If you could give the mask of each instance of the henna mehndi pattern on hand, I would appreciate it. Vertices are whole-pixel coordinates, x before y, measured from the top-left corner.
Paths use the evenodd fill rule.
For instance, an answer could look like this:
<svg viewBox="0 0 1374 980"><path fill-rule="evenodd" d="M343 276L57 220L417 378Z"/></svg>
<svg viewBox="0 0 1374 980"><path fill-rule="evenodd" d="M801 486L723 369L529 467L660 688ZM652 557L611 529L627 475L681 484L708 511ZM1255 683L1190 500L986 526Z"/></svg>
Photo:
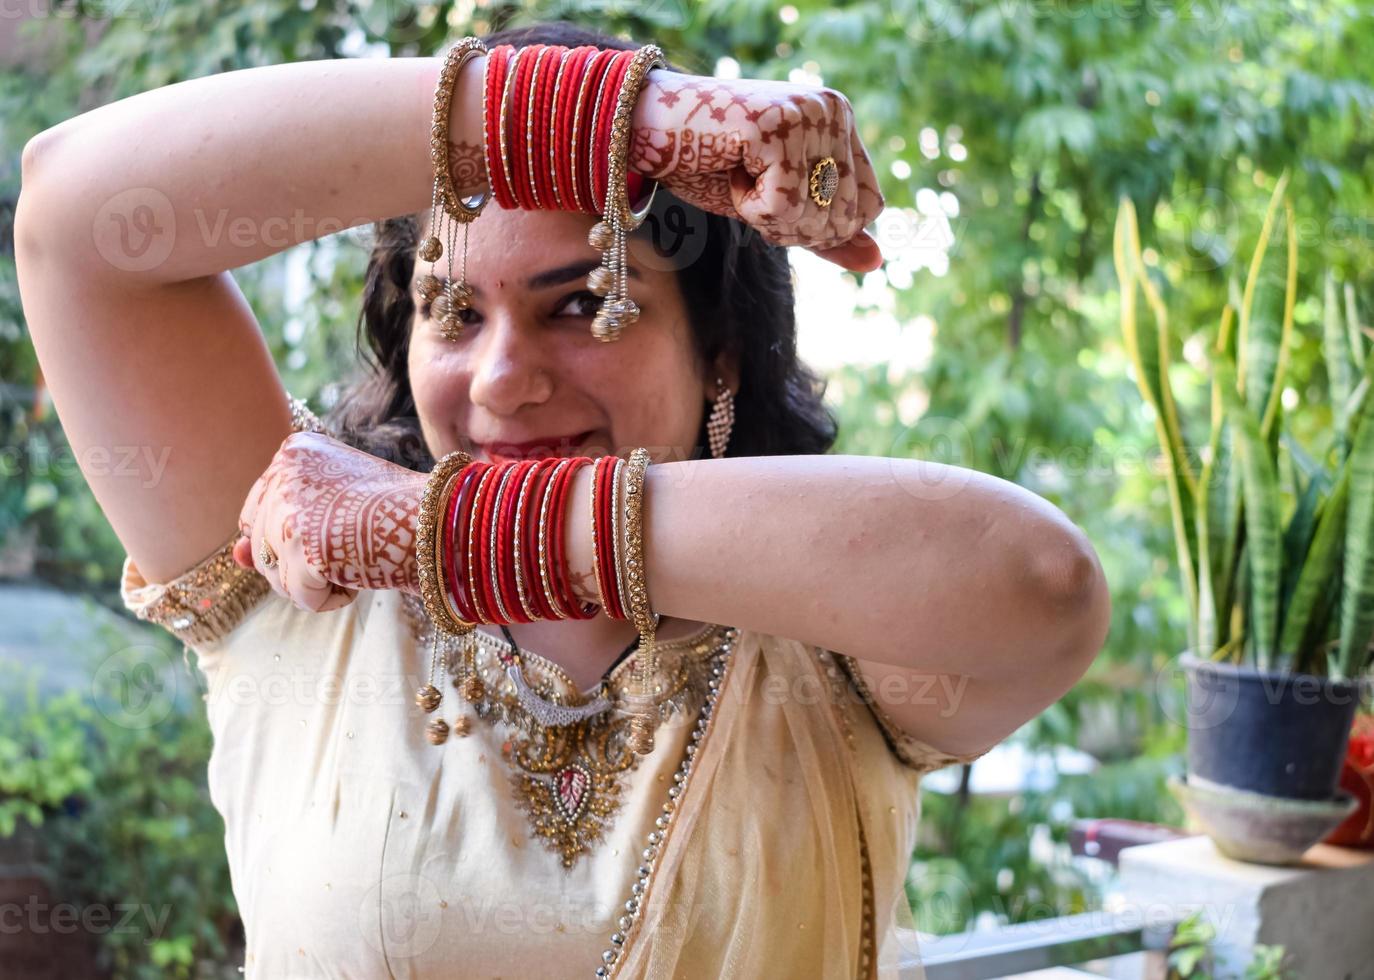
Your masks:
<svg viewBox="0 0 1374 980"><path fill-rule="evenodd" d="M414 563L414 530L424 475L370 455L324 435L300 432L286 438L251 492L239 523L246 534L265 534L279 554L279 566L263 572L275 590L305 608L313 608L338 587L353 589L399 589L418 593L418 577Z"/></svg>
<svg viewBox="0 0 1374 980"><path fill-rule="evenodd" d="M858 136L849 102L835 90L768 82L735 82L654 72L643 97L654 101L644 115L651 122L636 128L631 149L631 168L662 181L671 192L700 208L750 223L772 243L827 248L849 240L881 211L884 202L872 166ZM805 193L813 161L827 155L835 158L840 182L832 208L814 208Z"/></svg>

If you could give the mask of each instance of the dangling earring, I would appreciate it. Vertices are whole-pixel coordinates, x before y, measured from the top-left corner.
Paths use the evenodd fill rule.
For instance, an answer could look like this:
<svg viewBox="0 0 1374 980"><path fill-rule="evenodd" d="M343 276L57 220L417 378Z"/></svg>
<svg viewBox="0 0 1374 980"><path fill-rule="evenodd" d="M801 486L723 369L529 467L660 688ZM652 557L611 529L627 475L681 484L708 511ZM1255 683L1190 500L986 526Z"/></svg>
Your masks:
<svg viewBox="0 0 1374 980"><path fill-rule="evenodd" d="M713 458L722 458L725 454L733 426L735 417L733 392L727 387L723 378L718 377L716 381L718 391L707 426L711 454Z"/></svg>

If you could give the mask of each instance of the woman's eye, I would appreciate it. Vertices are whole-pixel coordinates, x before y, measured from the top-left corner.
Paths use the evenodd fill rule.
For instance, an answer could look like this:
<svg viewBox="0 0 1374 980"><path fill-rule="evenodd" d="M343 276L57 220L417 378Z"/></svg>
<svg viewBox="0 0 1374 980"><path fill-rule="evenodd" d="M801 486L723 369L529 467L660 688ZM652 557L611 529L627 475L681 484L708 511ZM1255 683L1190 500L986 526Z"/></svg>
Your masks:
<svg viewBox="0 0 1374 980"><path fill-rule="evenodd" d="M598 311L603 298L589 291L583 290L568 296L558 310L555 316L586 317L593 317Z"/></svg>

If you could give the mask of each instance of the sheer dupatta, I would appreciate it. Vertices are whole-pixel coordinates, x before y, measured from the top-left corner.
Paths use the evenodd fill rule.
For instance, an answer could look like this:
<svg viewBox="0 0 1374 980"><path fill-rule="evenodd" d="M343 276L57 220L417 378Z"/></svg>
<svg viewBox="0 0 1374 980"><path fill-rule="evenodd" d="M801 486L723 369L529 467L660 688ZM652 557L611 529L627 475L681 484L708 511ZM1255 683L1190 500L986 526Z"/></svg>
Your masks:
<svg viewBox="0 0 1374 980"><path fill-rule="evenodd" d="M828 654L795 641L743 631L703 746L698 753L652 877L643 912L613 975L632 978L803 976L895 976L899 958L916 959L909 947L915 935L903 887L918 818L918 771L900 764L891 754L870 714ZM863 970L866 932L875 955Z"/></svg>

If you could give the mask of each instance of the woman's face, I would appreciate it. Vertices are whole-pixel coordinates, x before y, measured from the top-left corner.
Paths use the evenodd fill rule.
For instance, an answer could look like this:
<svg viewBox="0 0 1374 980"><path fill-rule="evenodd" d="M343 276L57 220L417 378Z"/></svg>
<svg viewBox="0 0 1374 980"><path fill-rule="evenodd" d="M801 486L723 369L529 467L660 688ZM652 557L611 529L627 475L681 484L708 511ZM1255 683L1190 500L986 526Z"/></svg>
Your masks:
<svg viewBox="0 0 1374 980"><path fill-rule="evenodd" d="M526 456L625 454L638 445L648 447L655 462L690 458L707 400L715 396L714 379L696 361L687 314L674 271L639 262L630 248L629 294L641 308L641 317L613 342L598 341L589 330L601 298L586 290L586 277L600 257L586 239L595 217L578 213L502 209L492 203L470 227L466 277L474 295L460 339L447 340L414 285L419 276L431 272L431 264L417 259L411 287L416 309L409 349L409 374L423 434L435 459L458 448L490 461ZM454 279L461 275L461 229L452 268ZM447 254L432 266L441 281L447 277ZM427 217L420 238L429 233Z"/></svg>

